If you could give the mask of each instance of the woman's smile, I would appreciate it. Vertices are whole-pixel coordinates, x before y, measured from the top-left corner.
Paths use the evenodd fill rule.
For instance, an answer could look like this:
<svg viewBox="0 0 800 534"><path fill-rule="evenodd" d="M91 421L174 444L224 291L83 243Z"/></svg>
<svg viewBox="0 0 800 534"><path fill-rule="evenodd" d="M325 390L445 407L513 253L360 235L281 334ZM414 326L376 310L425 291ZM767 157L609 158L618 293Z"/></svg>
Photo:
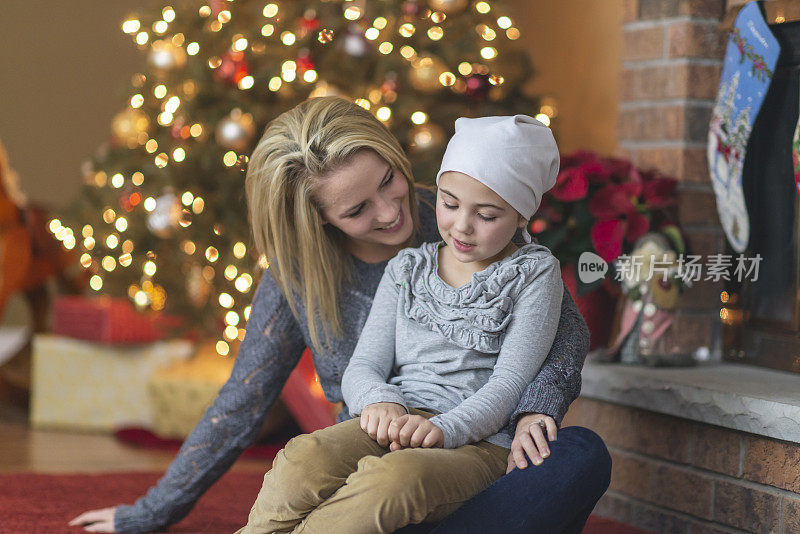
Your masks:
<svg viewBox="0 0 800 534"><path fill-rule="evenodd" d="M402 228L405 220L405 216L404 211L401 206L397 218L393 222L386 226L378 229L380 231L388 233L394 233Z"/></svg>

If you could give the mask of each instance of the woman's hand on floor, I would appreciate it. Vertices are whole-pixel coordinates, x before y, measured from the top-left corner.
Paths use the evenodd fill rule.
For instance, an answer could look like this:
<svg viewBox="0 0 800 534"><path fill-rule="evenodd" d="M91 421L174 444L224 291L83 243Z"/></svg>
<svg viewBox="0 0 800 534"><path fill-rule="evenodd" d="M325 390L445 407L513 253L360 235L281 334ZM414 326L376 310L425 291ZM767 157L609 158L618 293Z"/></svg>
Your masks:
<svg viewBox="0 0 800 534"><path fill-rule="evenodd" d="M388 436L391 443L390 449L393 451L405 448L416 448L420 447L427 448L442 447L444 438L442 430L437 426L424 417L417 415L404 415L393 420L389 426Z"/></svg>
<svg viewBox="0 0 800 534"><path fill-rule="evenodd" d="M116 532L114 529L114 519L116 507L111 507L102 509L89 511L85 512L69 522L69 526L83 526L86 531L90 532L111 533Z"/></svg>
<svg viewBox="0 0 800 534"><path fill-rule="evenodd" d="M368 405L363 410L360 416L360 426L366 433L380 445L384 447L389 445L388 431L389 425L393 420L407 414L406 409L400 404L388 402L381 402Z"/></svg>
<svg viewBox="0 0 800 534"><path fill-rule="evenodd" d="M536 465L540 465L550 454L548 441L555 441L557 437L557 426L553 418L544 414L528 414L518 419L515 435L508 458L507 474L515 468L524 469L529 465L524 454ZM544 429L540 426L539 421L544 421L546 428L546 436Z"/></svg>

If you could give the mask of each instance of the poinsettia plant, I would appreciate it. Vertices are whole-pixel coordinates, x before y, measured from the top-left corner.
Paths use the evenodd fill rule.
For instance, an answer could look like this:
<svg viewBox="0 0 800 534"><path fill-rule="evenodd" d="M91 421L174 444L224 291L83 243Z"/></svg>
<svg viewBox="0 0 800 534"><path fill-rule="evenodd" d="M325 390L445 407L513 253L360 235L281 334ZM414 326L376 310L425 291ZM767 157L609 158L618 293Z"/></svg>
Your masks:
<svg viewBox="0 0 800 534"><path fill-rule="evenodd" d="M609 264L621 254L630 252L635 241L648 232L662 232L667 235L679 232L677 224L677 181L655 170L639 170L628 160L603 156L587 151L579 151L563 157L555 186L544 195L540 206L530 225L530 232L559 259L562 264L575 265L583 252L593 251Z"/></svg>

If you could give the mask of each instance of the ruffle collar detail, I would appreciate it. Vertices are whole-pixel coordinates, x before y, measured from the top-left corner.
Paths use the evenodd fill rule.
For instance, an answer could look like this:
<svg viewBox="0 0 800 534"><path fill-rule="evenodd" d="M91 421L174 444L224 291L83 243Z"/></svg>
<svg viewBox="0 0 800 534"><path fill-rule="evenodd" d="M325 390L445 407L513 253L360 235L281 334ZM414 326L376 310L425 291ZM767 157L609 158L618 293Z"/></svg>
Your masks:
<svg viewBox="0 0 800 534"><path fill-rule="evenodd" d="M417 248L404 249L394 261L395 276L406 317L440 334L460 347L477 350L486 353L499 353L507 326L511 319L514 303L521 292L527 286L542 255L536 252L549 251L546 247L533 243L523 246L507 257L472 275L470 282L458 288L453 287L442 280L438 274L438 251L443 242L426 243Z"/></svg>

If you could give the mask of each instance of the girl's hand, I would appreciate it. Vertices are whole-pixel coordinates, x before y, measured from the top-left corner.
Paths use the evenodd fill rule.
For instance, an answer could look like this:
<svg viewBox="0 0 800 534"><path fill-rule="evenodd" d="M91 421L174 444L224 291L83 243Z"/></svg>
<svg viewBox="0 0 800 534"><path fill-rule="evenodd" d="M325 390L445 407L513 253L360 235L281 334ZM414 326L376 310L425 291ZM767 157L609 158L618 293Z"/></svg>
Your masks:
<svg viewBox="0 0 800 534"><path fill-rule="evenodd" d="M381 402L368 405L363 410L360 416L360 426L365 432L381 446L386 447L389 443L389 439L387 433L389 425L394 419L407 414L406 409L400 404L388 402Z"/></svg>
<svg viewBox="0 0 800 534"><path fill-rule="evenodd" d="M508 465L506 473L510 472L516 467L523 470L529 465L524 456L526 452L528 457L535 465L539 465L549 456L550 452L548 441L555 441L557 437L557 426L553 418L544 414L528 414L518 419L515 435L508 458ZM546 428L541 428L542 423Z"/></svg>
<svg viewBox="0 0 800 534"><path fill-rule="evenodd" d="M102 509L89 511L85 512L69 522L69 526L84 526L84 530L91 532L111 533L116 532L114 529L114 519L116 507L111 507Z"/></svg>
<svg viewBox="0 0 800 534"><path fill-rule="evenodd" d="M441 429L424 417L417 415L410 415L406 414L393 420L389 426L388 436L391 443L390 449L393 451L408 447L415 448L421 447L428 448L441 447L443 444L444 437Z"/></svg>

